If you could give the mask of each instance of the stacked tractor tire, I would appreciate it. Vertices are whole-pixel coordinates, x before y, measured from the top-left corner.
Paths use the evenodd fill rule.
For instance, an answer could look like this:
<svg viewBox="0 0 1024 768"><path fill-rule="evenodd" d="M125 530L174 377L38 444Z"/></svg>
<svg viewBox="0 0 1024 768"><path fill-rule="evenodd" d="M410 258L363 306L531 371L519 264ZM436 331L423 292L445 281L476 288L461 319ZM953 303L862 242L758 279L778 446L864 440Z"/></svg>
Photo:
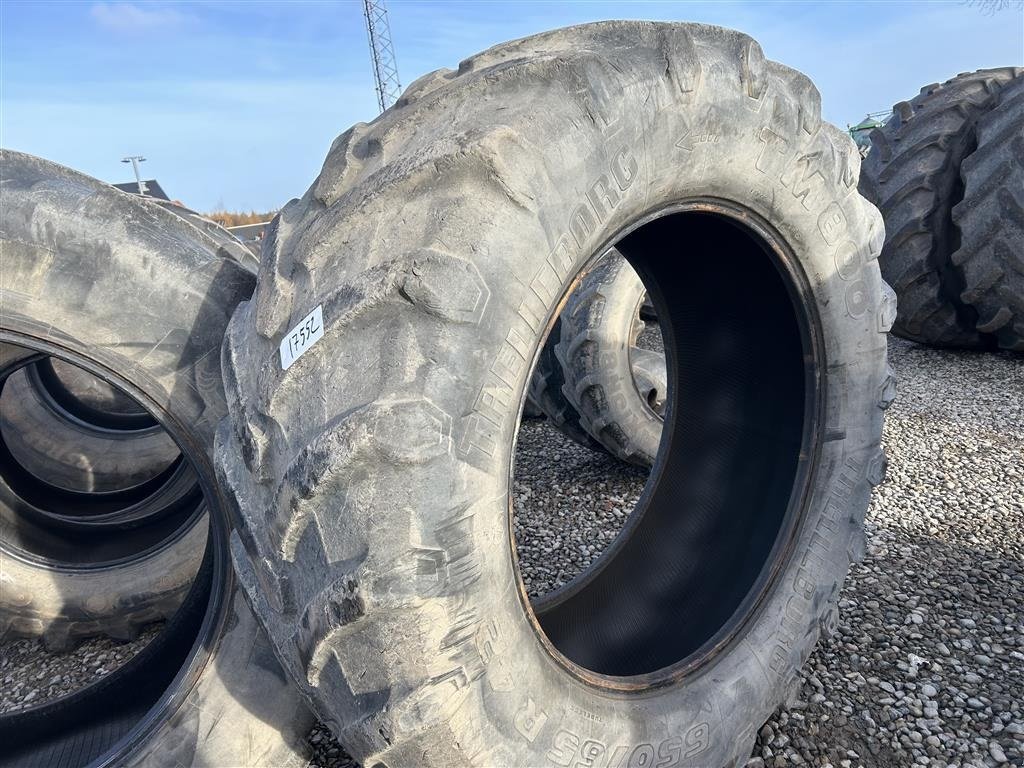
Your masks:
<svg viewBox="0 0 1024 768"><path fill-rule="evenodd" d="M1001 68L961 74L945 83L926 86L911 100L895 104L891 118L871 134L872 147L864 163L860 183L862 193L879 207L886 221L886 241L880 261L883 275L899 295L899 311L893 331L906 338L933 346L981 350L996 349L1024 352L1024 68Z"/></svg>
<svg viewBox="0 0 1024 768"><path fill-rule="evenodd" d="M506 43L415 81L391 110L340 135L307 193L287 204L270 225L258 264L226 233L187 210L132 196L48 161L5 150L0 181L0 481L0 638L38 637L57 650L98 634L127 640L158 619L165 627L126 665L72 695L0 716L0 766L301 766L314 713L363 766L736 766L744 764L762 722L797 688L798 671L834 619L849 564L864 554L863 520L872 486L883 480L882 415L896 393L886 354L888 329L940 343L1018 348L1021 343L1021 79L1014 69L964 76L900 106L865 162L848 136L821 119L819 93L805 75L769 60L749 36L705 25L605 21ZM516 436L523 414L540 414L579 444L651 470L644 492L623 530L595 565L565 586L531 601L518 570L510 488ZM878 257L908 302L899 312Z"/></svg>
<svg viewBox="0 0 1024 768"><path fill-rule="evenodd" d="M0 192L2 414L0 584L0 636L38 636L58 650L97 633L128 640L151 621L167 617L165 629L124 667L73 694L0 717L0 765L62 768L81 765L302 765L299 750L311 719L284 678L234 580L226 554L227 523L212 469L213 435L226 410L218 353L231 311L252 293L255 277L241 250L226 246L173 211L39 158L3 151Z"/></svg>

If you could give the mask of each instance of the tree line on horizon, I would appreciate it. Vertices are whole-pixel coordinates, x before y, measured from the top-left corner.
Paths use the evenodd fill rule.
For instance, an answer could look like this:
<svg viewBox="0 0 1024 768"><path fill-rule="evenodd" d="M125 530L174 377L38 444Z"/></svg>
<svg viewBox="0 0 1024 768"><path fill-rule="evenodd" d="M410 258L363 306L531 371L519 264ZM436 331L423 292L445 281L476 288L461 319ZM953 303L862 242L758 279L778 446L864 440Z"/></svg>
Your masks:
<svg viewBox="0 0 1024 768"><path fill-rule="evenodd" d="M224 227L230 227L267 222L275 216L277 211L265 212L250 211L248 212L219 210L203 214L207 218L219 224Z"/></svg>

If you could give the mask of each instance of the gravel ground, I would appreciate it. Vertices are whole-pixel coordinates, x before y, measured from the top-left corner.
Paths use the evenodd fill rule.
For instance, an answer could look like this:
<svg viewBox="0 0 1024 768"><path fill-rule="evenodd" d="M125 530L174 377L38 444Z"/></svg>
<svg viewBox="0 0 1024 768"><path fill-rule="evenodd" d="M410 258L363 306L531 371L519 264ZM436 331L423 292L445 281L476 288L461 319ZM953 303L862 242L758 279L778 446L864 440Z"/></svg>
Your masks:
<svg viewBox="0 0 1024 768"><path fill-rule="evenodd" d="M774 715L762 729L748 767L806 765L837 768L925 766L947 768L1024 767L1024 361L1006 356L933 351L895 338L890 341L890 359L900 379L900 395L888 414L884 438L889 458L888 481L876 490L867 518L868 546L865 561L854 566L841 597L838 631L819 645L805 670L798 700ZM614 537L643 486L645 473L578 446L539 421L529 421L520 430L515 489L516 529L524 578L531 594L540 594L568 580L591 562ZM64 691L64 679L88 679L99 653L127 656L132 647L96 640L70 654L46 655L37 644L21 641L0 645L0 712L24 705L30 689L37 691L30 704ZM310 733L314 768L351 768L355 765L322 726Z"/></svg>
<svg viewBox="0 0 1024 768"><path fill-rule="evenodd" d="M664 345L661 333L660 328L656 322L645 322L644 327L641 331L637 340L637 345L639 348L662 352L664 351Z"/></svg>
<svg viewBox="0 0 1024 768"><path fill-rule="evenodd" d="M521 573L530 597L542 595L564 584L587 568L618 534L641 494L648 475L647 470L626 465L606 453L591 451L566 438L542 420L523 422L519 431L514 479L514 523Z"/></svg>
<svg viewBox="0 0 1024 768"><path fill-rule="evenodd" d="M840 621L836 635L820 644L805 670L799 703L776 714L763 729L748 768L808 764L818 766L1024 766L1024 361L1007 356L941 352L892 338L889 357L900 381L900 394L887 415L884 438L889 464L887 482L876 489L867 518L868 546L865 561L853 567L840 601Z"/></svg>
<svg viewBox="0 0 1024 768"><path fill-rule="evenodd" d="M39 704L75 691L95 680L116 670L136 654L159 633L163 623L157 623L145 629L135 641L121 643L105 638L94 638L81 644L69 653L48 653L40 640L23 639L0 643L0 714Z"/></svg>

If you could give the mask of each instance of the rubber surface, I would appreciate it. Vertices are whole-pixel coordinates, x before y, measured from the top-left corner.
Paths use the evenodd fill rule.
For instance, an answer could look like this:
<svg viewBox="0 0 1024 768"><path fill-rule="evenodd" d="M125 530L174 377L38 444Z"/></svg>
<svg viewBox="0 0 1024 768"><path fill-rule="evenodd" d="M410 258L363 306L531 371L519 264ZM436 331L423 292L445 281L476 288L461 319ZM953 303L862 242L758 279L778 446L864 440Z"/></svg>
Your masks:
<svg viewBox="0 0 1024 768"><path fill-rule="evenodd" d="M978 147L963 163L960 168L965 191L963 200L954 207L952 216L961 233L961 246L951 257L964 286L961 298L977 312L977 331L996 339L1001 348L1024 353L1024 74L1020 74L1000 91L998 104L989 112L980 118L977 125Z"/></svg>
<svg viewBox="0 0 1024 768"><path fill-rule="evenodd" d="M758 727L799 682L797 671L831 621L850 560L863 553L862 521L872 485L884 477L881 420L895 388L884 359L896 302L875 264L884 238L881 216L856 191L860 157L850 137L821 121L819 94L804 75L764 59L757 42L737 32L701 25L606 21L507 43L420 79L382 117L340 135L306 196L287 205L269 228L256 293L232 318L222 352L231 416L217 437L217 469L242 521L231 546L237 572L289 675L357 760L368 766L738 766L747 759ZM677 400L669 404L670 448L653 472L647 500L609 559L559 594L531 609L516 570L508 488L519 412L540 345L580 272L616 242L645 279L665 335ZM619 563L637 567L615 589ZM282 366L281 345L304 350ZM592 644L579 627L601 633Z"/></svg>
<svg viewBox="0 0 1024 768"><path fill-rule="evenodd" d="M227 520L210 461L214 429L226 412L218 351L228 319L238 302L252 294L253 274L195 234L195 228L169 213L79 173L21 153L4 151L0 165L0 238L5 267L0 272L0 364L10 367L26 360L26 348L66 359L113 383L145 407L175 439L200 481L209 513L210 581L195 594L199 629L153 672L154 679L173 672L168 686L133 685L117 671L104 681L105 689L118 688L122 707L78 707L74 722L61 730L38 729L9 757L18 765L52 765L77 766L101 760L103 765L190 766L237 765L286 766L303 764L303 739L312 719L285 680L245 605L237 599L226 552ZM7 596L11 564L21 561L7 551L10 538L0 539L0 580ZM0 734L34 715L25 713L0 718ZM59 745L73 727L75 734L67 745ZM109 592L119 592L124 586L110 582Z"/></svg>
<svg viewBox="0 0 1024 768"><path fill-rule="evenodd" d="M565 376L564 392L566 398L581 415L580 425L613 455L627 462L648 467L653 465L661 441L663 420L654 403L664 400L667 386L664 356L637 348L638 338L644 327L640 312L646 298L646 291L638 275L616 250L582 280L561 316L561 332L556 352Z"/></svg>
<svg viewBox="0 0 1024 768"><path fill-rule="evenodd" d="M603 446L580 424L580 413L564 392L565 379L563 367L557 356L555 348L561 336L561 317L555 323L537 359L530 383L527 399L527 403L533 403L554 426L577 443L591 450L604 451Z"/></svg>
<svg viewBox="0 0 1024 768"><path fill-rule="evenodd" d="M17 370L4 382L0 402L0 435L18 464L37 478L61 489L89 493L100 493L128 489L145 483L168 469L181 454L172 440L156 423L142 429L109 428L78 417L61 406L47 390L33 366Z"/></svg>
<svg viewBox="0 0 1024 768"><path fill-rule="evenodd" d="M73 412L85 411L89 417L119 415L127 420L134 420L133 426L142 426L155 423L149 415L131 398L111 385L82 369L58 359L47 358L37 362L36 367L40 376L46 383L48 391L61 402L71 401L66 403L67 408Z"/></svg>
<svg viewBox="0 0 1024 768"><path fill-rule="evenodd" d="M899 313L892 332L911 340L942 347L989 348L993 340L976 329L977 312L960 299L964 286L950 259L961 239L952 219L952 209L963 196L959 165L976 147L975 122L995 103L1000 87L1022 71L1018 68L1000 68L961 74L943 83L925 86L915 98L895 104L890 120L870 134L872 149L865 158L860 179L860 191L881 210L886 225L886 242L879 261L884 279L893 286L899 298Z"/></svg>
<svg viewBox="0 0 1024 768"><path fill-rule="evenodd" d="M105 430L76 419L43 394L33 368L43 360L20 368L0 370L0 401L4 406L0 429L0 638L41 637L50 651L66 651L83 639L100 634L125 640L134 638L145 624L170 616L179 606L197 570L205 543L207 526L194 473L182 460L177 446L156 422L140 431Z"/></svg>
<svg viewBox="0 0 1024 768"><path fill-rule="evenodd" d="M257 254L255 254L225 228L219 224L184 206L177 203L156 198L145 198L146 203L156 205L176 215L189 223L215 243L221 256L226 257L239 262L254 270L258 269L259 260Z"/></svg>

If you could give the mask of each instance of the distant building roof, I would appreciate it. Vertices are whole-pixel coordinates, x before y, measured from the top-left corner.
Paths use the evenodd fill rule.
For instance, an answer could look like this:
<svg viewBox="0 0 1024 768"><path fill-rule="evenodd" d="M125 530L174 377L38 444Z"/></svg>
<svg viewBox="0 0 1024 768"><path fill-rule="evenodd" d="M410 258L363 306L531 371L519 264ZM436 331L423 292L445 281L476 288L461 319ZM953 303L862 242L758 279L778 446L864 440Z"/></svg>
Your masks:
<svg viewBox="0 0 1024 768"><path fill-rule="evenodd" d="M229 232L242 241L245 242L262 239L265 229L270 221L257 223L227 227Z"/></svg>
<svg viewBox="0 0 1024 768"><path fill-rule="evenodd" d="M154 179L143 180L146 190L146 196L154 197L164 200L170 200L169 196L166 194L158 182ZM139 188L137 182L134 181L130 182L113 184L114 187L123 191L136 194L139 194Z"/></svg>

